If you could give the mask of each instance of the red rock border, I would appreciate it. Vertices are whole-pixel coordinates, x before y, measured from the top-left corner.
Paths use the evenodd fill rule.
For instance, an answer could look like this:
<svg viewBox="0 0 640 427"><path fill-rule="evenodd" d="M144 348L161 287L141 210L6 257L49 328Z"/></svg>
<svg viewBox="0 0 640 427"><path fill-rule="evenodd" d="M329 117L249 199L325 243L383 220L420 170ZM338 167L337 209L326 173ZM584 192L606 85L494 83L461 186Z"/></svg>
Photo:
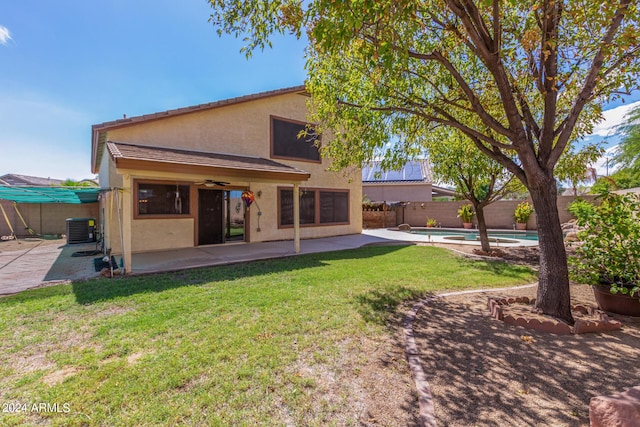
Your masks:
<svg viewBox="0 0 640 427"><path fill-rule="evenodd" d="M583 305L572 305L572 310L586 315L597 316L599 320L588 320L578 319L573 326L551 318L542 321L538 319L527 319L526 317L516 316L504 313L503 307L512 304L526 304L533 305L536 301L527 297L520 297L500 298L488 297L488 308L492 317L509 325L520 326L538 331L562 335L604 332L620 329L622 325L619 321L612 319L604 312L591 306Z"/></svg>

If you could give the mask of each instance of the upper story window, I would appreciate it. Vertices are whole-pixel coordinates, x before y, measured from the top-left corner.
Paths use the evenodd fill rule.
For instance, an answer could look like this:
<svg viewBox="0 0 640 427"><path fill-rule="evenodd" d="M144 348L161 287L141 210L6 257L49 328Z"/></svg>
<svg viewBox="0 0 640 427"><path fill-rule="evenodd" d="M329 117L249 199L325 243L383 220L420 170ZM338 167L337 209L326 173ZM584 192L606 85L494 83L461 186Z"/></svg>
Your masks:
<svg viewBox="0 0 640 427"><path fill-rule="evenodd" d="M320 142L318 136L303 136L299 137L300 133L306 129L306 123L271 116L271 156L275 158L280 158L321 163L319 148L316 144Z"/></svg>

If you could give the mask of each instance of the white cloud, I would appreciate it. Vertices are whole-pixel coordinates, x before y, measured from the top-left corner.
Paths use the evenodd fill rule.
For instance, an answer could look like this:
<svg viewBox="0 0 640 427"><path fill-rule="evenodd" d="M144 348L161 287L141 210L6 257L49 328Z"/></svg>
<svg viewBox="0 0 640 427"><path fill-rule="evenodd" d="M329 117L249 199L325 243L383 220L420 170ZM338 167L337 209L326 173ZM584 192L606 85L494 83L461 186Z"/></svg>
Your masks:
<svg viewBox="0 0 640 427"><path fill-rule="evenodd" d="M620 106L603 112L603 119L595 125L591 135L596 135L604 137L614 135L617 130L616 128L625 121L625 116L634 108L640 106L640 101Z"/></svg>
<svg viewBox="0 0 640 427"><path fill-rule="evenodd" d="M0 25L0 44L5 45L7 45L10 40L12 40L12 38L9 30L7 27Z"/></svg>
<svg viewBox="0 0 640 427"><path fill-rule="evenodd" d="M619 145L615 145L606 149L606 150L603 156L598 160L594 166L596 170L598 176L606 176L610 175L616 171L619 167L619 165L613 163L611 159L617 154L618 146Z"/></svg>

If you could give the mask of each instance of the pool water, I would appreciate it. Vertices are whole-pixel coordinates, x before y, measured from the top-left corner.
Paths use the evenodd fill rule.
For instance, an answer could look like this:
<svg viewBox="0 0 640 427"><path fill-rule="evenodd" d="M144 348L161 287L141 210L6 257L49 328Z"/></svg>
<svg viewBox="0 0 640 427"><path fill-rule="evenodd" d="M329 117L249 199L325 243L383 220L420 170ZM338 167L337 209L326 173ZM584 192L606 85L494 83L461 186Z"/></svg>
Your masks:
<svg viewBox="0 0 640 427"><path fill-rule="evenodd" d="M453 230L431 229L422 229L414 230L416 229L410 231L410 233L414 234L434 236L463 236L464 240L475 241L479 239L479 234L477 230L471 231ZM512 239L525 240L538 241L538 235L536 231L511 232L509 231L490 231L487 236L491 239Z"/></svg>

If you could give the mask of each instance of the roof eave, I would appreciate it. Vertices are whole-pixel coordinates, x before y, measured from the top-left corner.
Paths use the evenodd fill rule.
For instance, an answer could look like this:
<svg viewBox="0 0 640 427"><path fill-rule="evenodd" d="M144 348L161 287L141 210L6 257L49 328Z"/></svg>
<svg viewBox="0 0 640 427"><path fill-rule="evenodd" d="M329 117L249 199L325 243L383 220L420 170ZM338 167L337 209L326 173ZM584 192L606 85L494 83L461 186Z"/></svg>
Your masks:
<svg viewBox="0 0 640 427"><path fill-rule="evenodd" d="M160 165L162 172L169 172L185 174L213 175L234 178L245 179L249 180L254 179L263 179L290 182L300 182L307 181L310 177L310 173L298 170L284 171L278 171L254 169L249 169L234 167L179 163L158 161L154 160L132 159L121 157L114 158L117 169L135 170L158 171Z"/></svg>

